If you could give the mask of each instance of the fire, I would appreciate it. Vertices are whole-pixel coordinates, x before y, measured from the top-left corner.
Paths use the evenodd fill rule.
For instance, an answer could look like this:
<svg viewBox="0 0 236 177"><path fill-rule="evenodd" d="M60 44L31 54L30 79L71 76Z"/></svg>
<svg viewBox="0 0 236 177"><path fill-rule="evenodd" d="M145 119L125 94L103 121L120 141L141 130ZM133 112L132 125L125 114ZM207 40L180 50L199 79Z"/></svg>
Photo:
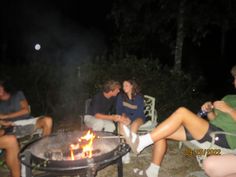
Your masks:
<svg viewBox="0 0 236 177"><path fill-rule="evenodd" d="M74 154L74 150L81 149L82 149L81 158L90 158L92 157L93 145L93 141L95 138L96 137L94 133L90 130L85 134L85 135L78 139L78 143L76 144L71 144L70 146L70 150L71 160L75 160Z"/></svg>

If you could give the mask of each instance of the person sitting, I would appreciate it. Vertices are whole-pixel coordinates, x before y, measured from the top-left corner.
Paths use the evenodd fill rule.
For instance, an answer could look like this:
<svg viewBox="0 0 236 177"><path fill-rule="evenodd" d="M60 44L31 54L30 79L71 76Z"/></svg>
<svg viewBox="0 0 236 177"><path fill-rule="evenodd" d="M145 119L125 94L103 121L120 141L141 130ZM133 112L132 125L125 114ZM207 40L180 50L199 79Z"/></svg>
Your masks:
<svg viewBox="0 0 236 177"><path fill-rule="evenodd" d="M109 132L114 132L116 128L114 122L122 122L125 118L116 114L112 115L113 114L110 114L114 109L117 95L120 91L120 84L118 81L110 80L105 82L103 86L103 90L97 93L92 99L88 109L88 113L84 116L84 120L85 124L88 128L92 128L95 131L101 131L103 130Z"/></svg>
<svg viewBox="0 0 236 177"><path fill-rule="evenodd" d="M5 151L5 160L6 164L8 167L10 171L11 175L11 177L20 177L20 163L18 158L19 148L17 140L15 136L13 135L0 135L0 149L6 150ZM0 125L7 126L11 126L12 124L12 122L7 121L1 121L0 119Z"/></svg>
<svg viewBox="0 0 236 177"><path fill-rule="evenodd" d="M125 80L123 83L123 90L124 92L119 94L117 98L116 111L117 114L123 116L121 115L128 117L126 118L130 119L130 128L132 132L136 133L141 125L143 124L146 118L144 112L144 100L143 96L140 92L140 89L135 80Z"/></svg>
<svg viewBox="0 0 236 177"><path fill-rule="evenodd" d="M45 136L51 134L52 128L52 118L48 116L43 116L36 118L32 117L30 114L29 104L22 91L15 91L8 79L4 81L2 81L4 80L0 81L0 120L9 121L13 122L13 126L8 127L0 132L0 134L8 133L12 133L12 129L17 128L16 130L19 130L19 132L23 132L27 134L29 134L33 133L36 129L42 129L43 131L42 135ZM27 128L24 128L24 125L27 125Z"/></svg>
<svg viewBox="0 0 236 177"><path fill-rule="evenodd" d="M123 130L125 133L125 137L126 141L130 146L133 152L137 154L141 152L143 149L152 144L154 144L152 159L153 157L152 162L149 166L144 172L145 175L149 177L157 177L159 172L160 166L166 152L167 144L167 139L170 139L180 141L193 140L193 139L197 140L201 143L207 141L211 142L211 138L210 133L214 131L226 131L231 133L236 132L236 95L226 95L223 99L218 101L212 102L207 102L202 105L202 110L206 112L208 117L209 121L201 118L191 111L184 107L179 108L166 119L161 123L150 133L140 136L132 132L126 125L122 125ZM224 148L236 149L236 138L226 135L223 134L219 135L215 144ZM236 89L236 66L234 66L231 71L234 78L234 86Z"/></svg>
<svg viewBox="0 0 236 177"><path fill-rule="evenodd" d="M211 177L236 177L236 154L224 154L226 155L216 156L210 156L206 158L203 162L203 168L208 176Z"/></svg>
<svg viewBox="0 0 236 177"><path fill-rule="evenodd" d="M123 83L123 92L118 95L117 100L116 109L116 113L121 116L125 116L129 121L129 125L132 132L137 133L137 132L139 128L144 122L146 118L144 112L144 100L143 96L140 92L140 89L135 80L125 80ZM125 164L129 163L130 161L130 155L128 152L122 159Z"/></svg>

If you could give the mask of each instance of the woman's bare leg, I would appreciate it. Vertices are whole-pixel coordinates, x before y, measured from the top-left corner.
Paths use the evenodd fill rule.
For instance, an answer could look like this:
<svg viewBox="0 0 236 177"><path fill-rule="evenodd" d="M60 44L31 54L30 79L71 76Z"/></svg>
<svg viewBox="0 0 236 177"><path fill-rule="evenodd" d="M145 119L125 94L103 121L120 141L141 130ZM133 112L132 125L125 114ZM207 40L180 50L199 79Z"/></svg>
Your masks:
<svg viewBox="0 0 236 177"><path fill-rule="evenodd" d="M0 138L0 148L5 149L6 153L6 163L10 171L12 177L20 177L20 163L18 158L19 148L18 143L15 137L16 136L10 135L5 135L1 137Z"/></svg>
<svg viewBox="0 0 236 177"><path fill-rule="evenodd" d="M209 124L207 121L203 119L198 117L198 116L187 109L183 107L181 107L178 109L170 116L158 126L150 133L151 137L154 142L158 141L161 139L169 137L174 135L177 136L182 137L181 139L186 136L184 131L179 131L180 126L181 127L185 127L190 132L194 139L198 140L202 138L208 130Z"/></svg>
<svg viewBox="0 0 236 177"><path fill-rule="evenodd" d="M3 136L5 133L6 132L2 129L0 129L0 136Z"/></svg>
<svg viewBox="0 0 236 177"><path fill-rule="evenodd" d="M183 126L181 126L177 131L165 139L161 139L161 140L155 142L153 148L152 163L153 163L160 166L162 161L163 161L163 159L167 149L167 139L171 139L179 141L186 140L185 131Z"/></svg>
<svg viewBox="0 0 236 177"><path fill-rule="evenodd" d="M184 128L185 127L192 135L194 139L198 140L202 138L206 133L209 127L209 125L208 121L198 117L198 116L187 109L183 107L181 107L178 109L164 121L159 125L149 134L144 135L140 136L137 140L137 135L132 134L132 137L129 137L130 131L127 127L123 126L125 133L127 142L130 146L133 152L138 153L139 153L146 147L162 139L187 140L186 139L186 134Z"/></svg>
<svg viewBox="0 0 236 177"><path fill-rule="evenodd" d="M163 159L167 149L167 143L166 139L161 139L163 140L160 140L154 143L152 157L152 161L153 163L159 165L159 167Z"/></svg>
<svg viewBox="0 0 236 177"><path fill-rule="evenodd" d="M215 156L211 156L204 160L203 165L203 167L206 173L211 177L236 177L236 155L228 154L229 155Z"/></svg>
<svg viewBox="0 0 236 177"><path fill-rule="evenodd" d="M130 128L132 132L137 133L139 128L143 123L143 119L141 118L137 118L136 120L132 122Z"/></svg>
<svg viewBox="0 0 236 177"><path fill-rule="evenodd" d="M165 139L161 139L161 140L155 142L153 148L152 161L146 171L147 176L157 177L159 172L160 167L167 149L167 139L172 139L180 141L180 140L184 140L186 139L184 127L182 126L171 135Z"/></svg>

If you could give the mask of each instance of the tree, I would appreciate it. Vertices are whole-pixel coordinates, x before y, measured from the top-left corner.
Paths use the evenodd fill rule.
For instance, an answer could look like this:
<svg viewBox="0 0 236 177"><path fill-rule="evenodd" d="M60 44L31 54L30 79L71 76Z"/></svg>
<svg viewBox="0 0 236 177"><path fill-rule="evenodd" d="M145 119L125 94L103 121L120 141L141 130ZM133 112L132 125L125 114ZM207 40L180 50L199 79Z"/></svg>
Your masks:
<svg viewBox="0 0 236 177"><path fill-rule="evenodd" d="M185 36L184 29L184 14L185 6L184 8L185 2L187 0L181 0L179 4L179 12L177 20L177 35L176 40L175 57L175 69L176 71L180 71L181 70L182 62L182 55L184 40Z"/></svg>
<svg viewBox="0 0 236 177"><path fill-rule="evenodd" d="M182 54L184 51L184 42L186 38L190 39L193 44L200 46L204 38L205 38L216 29L221 30L221 53L223 56L227 31L235 28L236 22L236 3L231 0L209 0L201 1L179 0L174 1L168 0L141 0L133 1L115 0L113 8L111 12L111 16L114 21L116 31L114 41L114 51L120 51L121 56L127 53L133 55L140 54L145 57L155 54L159 55L162 51L162 46L168 46L170 51L174 56L173 64L175 69L180 70L182 65Z"/></svg>

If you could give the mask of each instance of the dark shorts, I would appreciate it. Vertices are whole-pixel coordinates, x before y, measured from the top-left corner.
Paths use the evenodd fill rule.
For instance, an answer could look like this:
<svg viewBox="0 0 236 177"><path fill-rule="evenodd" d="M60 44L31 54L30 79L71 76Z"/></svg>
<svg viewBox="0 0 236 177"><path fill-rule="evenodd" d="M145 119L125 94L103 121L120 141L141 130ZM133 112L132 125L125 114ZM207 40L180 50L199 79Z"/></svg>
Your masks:
<svg viewBox="0 0 236 177"><path fill-rule="evenodd" d="M212 140L212 139L210 135L211 132L220 131L224 132L223 130L215 126L216 125L209 124L209 126L208 130L202 139L198 140L197 141L201 143L206 142L206 141L211 142ZM215 144L221 147L226 148L230 148L227 142L227 140L225 134L220 134L215 137L218 137L218 140L215 141ZM190 141L191 140L195 140L190 133L186 128L184 128L185 130L186 136L186 140Z"/></svg>

